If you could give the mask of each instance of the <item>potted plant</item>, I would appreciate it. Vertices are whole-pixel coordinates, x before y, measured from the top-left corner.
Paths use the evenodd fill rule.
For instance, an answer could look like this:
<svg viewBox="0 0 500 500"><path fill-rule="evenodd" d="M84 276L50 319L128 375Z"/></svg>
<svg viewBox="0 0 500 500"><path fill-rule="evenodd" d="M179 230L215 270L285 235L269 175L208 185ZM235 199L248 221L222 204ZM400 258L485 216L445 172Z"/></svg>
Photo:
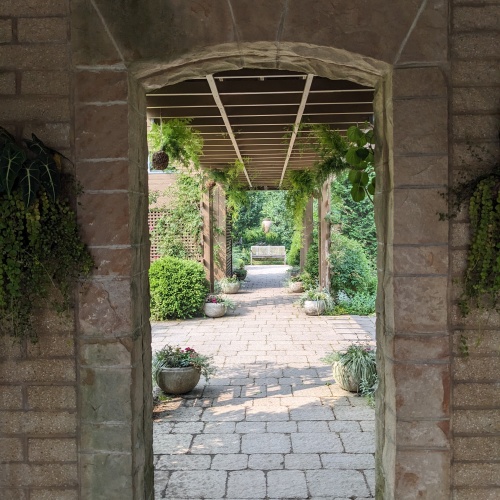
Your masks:
<svg viewBox="0 0 500 500"><path fill-rule="evenodd" d="M353 343L344 350L332 352L320 360L332 366L333 377L340 387L350 392L355 392L373 398L373 394L376 388L378 380L376 368L376 350L367 344Z"/></svg>
<svg viewBox="0 0 500 500"><path fill-rule="evenodd" d="M225 277L218 281L218 284L222 292L228 294L234 294L238 292L241 286L241 282L234 273L232 277Z"/></svg>
<svg viewBox="0 0 500 500"><path fill-rule="evenodd" d="M297 274L299 275L292 276L289 278L288 283L288 291L291 293L300 293L304 292L304 288L301 274Z"/></svg>
<svg viewBox="0 0 500 500"><path fill-rule="evenodd" d="M183 394L192 390L197 384L202 373L208 383L211 376L216 373L216 369L212 364L213 360L211 356L202 355L189 347L182 349L180 347L167 344L160 350L155 353L153 359L153 379L163 392L170 394Z"/></svg>
<svg viewBox="0 0 500 500"><path fill-rule="evenodd" d="M219 294L209 294L206 298L205 303L203 309L205 316L213 318L221 317L225 315L228 308L234 309L234 303L229 299Z"/></svg>
<svg viewBox="0 0 500 500"><path fill-rule="evenodd" d="M327 307L332 305L332 300L330 295L327 290L322 290L319 288L312 288L305 291L300 300L300 304L303 306L305 311L307 315L322 315L325 311Z"/></svg>

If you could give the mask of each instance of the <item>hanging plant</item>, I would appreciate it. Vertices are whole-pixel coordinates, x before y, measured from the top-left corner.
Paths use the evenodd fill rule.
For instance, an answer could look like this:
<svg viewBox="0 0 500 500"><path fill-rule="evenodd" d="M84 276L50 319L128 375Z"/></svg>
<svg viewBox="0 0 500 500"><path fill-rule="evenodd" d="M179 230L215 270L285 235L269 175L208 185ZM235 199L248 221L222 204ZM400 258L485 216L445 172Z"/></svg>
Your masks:
<svg viewBox="0 0 500 500"><path fill-rule="evenodd" d="M34 135L21 146L5 129L0 127L0 334L9 334L19 339L27 337L36 340L33 318L34 308L43 307L49 295L53 305L60 309L68 307L71 289L75 279L89 274L93 265L92 259L79 237L76 217L64 196L64 189L68 187L67 179L62 173L61 167L62 155L48 147Z"/></svg>
<svg viewBox="0 0 500 500"><path fill-rule="evenodd" d="M173 170L176 165L188 168L199 168L200 165L199 158L202 154L203 144L203 139L200 133L190 126L191 119L173 119L168 121L159 123L153 122L147 136L151 162L155 169L164 170L170 165Z"/></svg>
<svg viewBox="0 0 500 500"><path fill-rule="evenodd" d="M229 165L229 167L223 170L210 170L208 174L211 180L220 185L224 190L226 197L226 205L229 212L234 222L238 216L239 209L243 206L249 203L247 191L244 189L244 185L240 182L239 177L243 172L245 167L243 162L236 160L234 163Z"/></svg>

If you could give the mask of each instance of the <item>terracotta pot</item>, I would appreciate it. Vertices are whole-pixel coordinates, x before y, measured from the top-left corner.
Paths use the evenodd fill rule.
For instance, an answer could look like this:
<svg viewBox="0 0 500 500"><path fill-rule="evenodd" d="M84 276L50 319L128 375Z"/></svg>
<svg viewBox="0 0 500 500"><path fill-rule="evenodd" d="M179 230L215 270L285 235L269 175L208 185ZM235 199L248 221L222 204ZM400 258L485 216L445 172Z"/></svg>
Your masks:
<svg viewBox="0 0 500 500"><path fill-rule="evenodd" d="M162 368L158 373L156 378L158 385L164 393L177 395L187 393L194 389L200 379L201 371L195 367L189 366L190 367L174 368Z"/></svg>
<svg viewBox="0 0 500 500"><path fill-rule="evenodd" d="M289 285L289 291L292 293L302 293L304 290L303 283L301 282L290 282Z"/></svg>
<svg viewBox="0 0 500 500"><path fill-rule="evenodd" d="M338 362L334 362L332 366L332 371L333 377L340 387L345 390L351 392L358 392L359 388L359 381L352 376L345 368L343 365Z"/></svg>
<svg viewBox="0 0 500 500"><path fill-rule="evenodd" d="M205 303L204 306L204 314L209 317L214 318L221 317L225 315L227 311L227 307L223 304L219 303Z"/></svg>
<svg viewBox="0 0 500 500"><path fill-rule="evenodd" d="M226 283L220 286L223 293L228 294L234 294L238 292L241 286L241 282L238 282L234 283Z"/></svg>
<svg viewBox="0 0 500 500"><path fill-rule="evenodd" d="M314 301L310 300L312 301L305 301L304 304L304 309L306 314L309 315L314 315L318 316L323 314L325 312L326 306L326 302L323 300Z"/></svg>

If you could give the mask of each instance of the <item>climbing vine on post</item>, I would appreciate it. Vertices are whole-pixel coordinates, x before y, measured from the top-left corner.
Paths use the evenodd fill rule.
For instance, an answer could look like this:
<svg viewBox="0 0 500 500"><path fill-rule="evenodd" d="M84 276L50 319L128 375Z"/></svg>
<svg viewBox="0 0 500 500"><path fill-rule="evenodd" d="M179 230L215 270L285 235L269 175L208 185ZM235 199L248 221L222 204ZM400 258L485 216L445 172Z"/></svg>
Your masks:
<svg viewBox="0 0 500 500"><path fill-rule="evenodd" d="M34 135L22 145L17 143L12 135L0 126L0 333L12 335L18 339L29 338L36 340L33 313L36 308L45 306L49 296L53 306L60 310L69 306L71 289L75 279L89 274L93 265L90 255L80 239L75 215L66 198L64 189L68 187L67 178L63 175L61 166L62 156L48 147Z"/></svg>

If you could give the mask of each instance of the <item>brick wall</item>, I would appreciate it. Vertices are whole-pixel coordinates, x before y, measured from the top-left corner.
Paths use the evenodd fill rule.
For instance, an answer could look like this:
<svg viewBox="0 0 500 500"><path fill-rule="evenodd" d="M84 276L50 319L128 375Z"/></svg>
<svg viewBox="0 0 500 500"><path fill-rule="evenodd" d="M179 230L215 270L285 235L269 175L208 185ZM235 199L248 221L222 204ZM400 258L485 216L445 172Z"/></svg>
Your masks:
<svg viewBox="0 0 500 500"><path fill-rule="evenodd" d="M500 336L498 332L500 325L500 316L494 312L486 314L472 314L464 320L455 306L452 314L453 342L452 447L453 451L452 484L454 500L488 500L500 497ZM491 162L479 162L473 158L467 146L468 141L477 149L486 148L497 158L499 154L498 145L500 88L499 54L498 47L500 20L500 9L497 2L453 0L452 4L451 27L451 157L450 182L456 182L463 170L479 172L491 166ZM466 264L466 253L469 231L467 215L463 212L451 225L451 251L452 279L460 276ZM468 339L470 355L466 358L460 353L459 344L462 334ZM461 292L455 285L453 299Z"/></svg>
<svg viewBox="0 0 500 500"><path fill-rule="evenodd" d="M63 318L47 313L40 317L37 330L40 339L37 344L13 344L10 338L0 338L0 497L12 500L77 499L77 414L74 324L72 316ZM33 132L49 145L71 157L70 134L71 107L70 102L69 39L68 3L64 0L47 0L41 3L30 0L3 0L0 5L0 124L19 137L28 137Z"/></svg>

